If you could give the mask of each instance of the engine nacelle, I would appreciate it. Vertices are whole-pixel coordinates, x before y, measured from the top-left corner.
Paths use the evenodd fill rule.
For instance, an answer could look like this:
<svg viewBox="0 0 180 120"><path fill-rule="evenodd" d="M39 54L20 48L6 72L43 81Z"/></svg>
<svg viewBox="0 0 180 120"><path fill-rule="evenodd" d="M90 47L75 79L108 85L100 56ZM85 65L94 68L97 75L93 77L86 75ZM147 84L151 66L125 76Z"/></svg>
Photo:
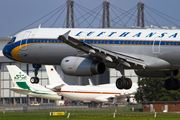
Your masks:
<svg viewBox="0 0 180 120"><path fill-rule="evenodd" d="M90 76L98 74L102 74L104 73L106 68L104 63L96 61L91 60L86 58L80 57L69 56L69 57L64 58L61 63L61 68L64 73L68 75L75 76Z"/></svg>
<svg viewBox="0 0 180 120"><path fill-rule="evenodd" d="M170 76L171 76L171 71L169 70L134 70L137 75L143 77L148 77L152 78L150 77L155 78L164 78ZM179 70L173 70L173 76L176 76L178 74Z"/></svg>

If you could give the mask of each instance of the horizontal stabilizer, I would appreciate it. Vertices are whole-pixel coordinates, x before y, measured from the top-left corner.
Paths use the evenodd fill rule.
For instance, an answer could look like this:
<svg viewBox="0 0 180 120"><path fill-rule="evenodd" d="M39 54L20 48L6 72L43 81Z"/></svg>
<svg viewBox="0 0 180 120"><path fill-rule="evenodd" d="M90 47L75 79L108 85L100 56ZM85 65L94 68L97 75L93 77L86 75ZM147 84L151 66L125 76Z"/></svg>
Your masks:
<svg viewBox="0 0 180 120"><path fill-rule="evenodd" d="M27 94L32 91L30 90L22 89L14 87L12 88L8 88L12 91L18 93L25 94Z"/></svg>
<svg viewBox="0 0 180 120"><path fill-rule="evenodd" d="M60 91L61 89L65 84L60 84L62 85L54 86L50 85L44 86L47 88L53 91Z"/></svg>

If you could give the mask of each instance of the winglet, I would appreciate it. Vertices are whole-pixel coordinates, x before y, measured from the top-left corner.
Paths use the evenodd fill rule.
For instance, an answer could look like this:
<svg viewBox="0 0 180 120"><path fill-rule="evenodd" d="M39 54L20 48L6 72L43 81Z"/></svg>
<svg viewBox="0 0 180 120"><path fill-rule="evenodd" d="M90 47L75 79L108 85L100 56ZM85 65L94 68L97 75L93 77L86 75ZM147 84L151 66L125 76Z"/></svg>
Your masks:
<svg viewBox="0 0 180 120"><path fill-rule="evenodd" d="M58 39L63 39L64 37L67 41L68 39L69 33L72 31L70 30L68 31L64 34L59 36Z"/></svg>
<svg viewBox="0 0 180 120"><path fill-rule="evenodd" d="M89 84L90 86L94 86L94 84L92 80L93 79L88 78Z"/></svg>

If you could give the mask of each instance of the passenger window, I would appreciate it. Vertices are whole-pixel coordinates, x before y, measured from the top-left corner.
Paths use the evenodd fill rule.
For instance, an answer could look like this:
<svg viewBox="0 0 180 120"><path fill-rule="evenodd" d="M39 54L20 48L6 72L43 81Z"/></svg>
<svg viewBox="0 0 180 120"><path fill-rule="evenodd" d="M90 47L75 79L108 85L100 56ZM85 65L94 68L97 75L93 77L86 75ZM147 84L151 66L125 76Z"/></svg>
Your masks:
<svg viewBox="0 0 180 120"><path fill-rule="evenodd" d="M166 45L169 45L169 42L166 42Z"/></svg>
<svg viewBox="0 0 180 120"><path fill-rule="evenodd" d="M136 41L137 46L139 43L139 41Z"/></svg>
<svg viewBox="0 0 180 120"><path fill-rule="evenodd" d="M109 40L109 44L114 44L114 40Z"/></svg>
<svg viewBox="0 0 180 120"><path fill-rule="evenodd" d="M100 42L103 44L106 42L103 40Z"/></svg>
<svg viewBox="0 0 180 120"><path fill-rule="evenodd" d="M120 41L116 40L114 42L115 44L119 44Z"/></svg>
<svg viewBox="0 0 180 120"><path fill-rule="evenodd" d="M144 41L143 44L146 45L146 41Z"/></svg>
<svg viewBox="0 0 180 120"><path fill-rule="evenodd" d="M92 45L94 41L94 40L90 40L91 42Z"/></svg>
<svg viewBox="0 0 180 120"><path fill-rule="evenodd" d="M97 44L97 40L94 40L94 43Z"/></svg>
<svg viewBox="0 0 180 120"><path fill-rule="evenodd" d="M124 44L124 41L120 41L120 44Z"/></svg>
<svg viewBox="0 0 180 120"><path fill-rule="evenodd" d="M174 42L170 42L170 45L174 45Z"/></svg>
<svg viewBox="0 0 180 120"><path fill-rule="evenodd" d="M138 43L142 45L143 41L141 41Z"/></svg>
<svg viewBox="0 0 180 120"><path fill-rule="evenodd" d="M105 40L105 44L108 44L110 42L107 40Z"/></svg>

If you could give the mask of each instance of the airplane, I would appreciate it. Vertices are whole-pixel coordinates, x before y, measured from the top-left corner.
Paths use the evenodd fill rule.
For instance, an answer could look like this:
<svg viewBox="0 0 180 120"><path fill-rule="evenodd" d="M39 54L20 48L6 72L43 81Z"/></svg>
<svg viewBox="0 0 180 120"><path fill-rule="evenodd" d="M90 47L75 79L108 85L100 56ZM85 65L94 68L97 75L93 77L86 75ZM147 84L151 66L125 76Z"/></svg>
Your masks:
<svg viewBox="0 0 180 120"><path fill-rule="evenodd" d="M91 103L89 102L102 103L110 103L114 104L118 103L125 102L127 101L127 97L129 97L129 103L135 103L138 101L132 100L135 98L131 99L135 94L137 91L138 86L137 84L132 87L131 89L127 90L120 90L113 86L109 86L108 84L101 86L102 85L94 86L96 85L86 86L68 85L62 80L60 76L57 72L52 65L45 65L45 66L49 80L49 82L50 84L46 86L45 87L54 91L58 94L62 96L62 100L67 99L71 99L77 101L81 101Z"/></svg>
<svg viewBox="0 0 180 120"><path fill-rule="evenodd" d="M68 85L61 79L59 75L56 71L53 66L45 66L46 68L49 79L50 85L43 86L38 84L32 84L30 81L30 77L15 65L7 65L7 68L9 72L15 87L10 88L11 91L21 94L29 95L31 96L38 97L55 100L64 101L71 101L78 100L86 102L95 101L93 102L109 103L126 102L127 97L134 95L136 91L137 87L133 87L133 90L131 87L131 90L121 91L113 87L105 86L107 87L90 86L92 87L82 86L76 86ZM131 100L130 99L129 103L136 103L135 101ZM101 90L96 90L96 89L100 89Z"/></svg>
<svg viewBox="0 0 180 120"><path fill-rule="evenodd" d="M62 101L61 98L62 96L59 95L53 91L49 89L48 89L45 87L38 84L32 84L30 81L30 77L20 69L17 66L13 65L7 65L7 68L9 72L14 85L14 87L10 88L11 91L21 94L33 96L35 97L39 97L49 99Z"/></svg>
<svg viewBox="0 0 180 120"><path fill-rule="evenodd" d="M34 65L35 71L35 77L32 77L31 82L34 83L38 83L39 80L37 76L39 68L43 65L61 65L62 70L65 74L73 76L90 76L104 73L106 68L113 68L117 70L121 73L121 77L117 79L115 84L118 89L130 89L132 86L132 80L126 77L124 70L127 69L134 69L135 73L139 76L146 77L157 77L164 78L169 77L165 82L165 88L168 90L178 90L180 87L180 81L174 77L179 73L180 65L180 58L179 54L180 48L180 29L167 29L145 28L141 29L135 28L128 29L118 28L97 29L75 28L41 28L40 26L37 28L25 30L15 35L10 42L8 42L3 49L3 54L7 57L11 59L19 62L30 63Z"/></svg>

